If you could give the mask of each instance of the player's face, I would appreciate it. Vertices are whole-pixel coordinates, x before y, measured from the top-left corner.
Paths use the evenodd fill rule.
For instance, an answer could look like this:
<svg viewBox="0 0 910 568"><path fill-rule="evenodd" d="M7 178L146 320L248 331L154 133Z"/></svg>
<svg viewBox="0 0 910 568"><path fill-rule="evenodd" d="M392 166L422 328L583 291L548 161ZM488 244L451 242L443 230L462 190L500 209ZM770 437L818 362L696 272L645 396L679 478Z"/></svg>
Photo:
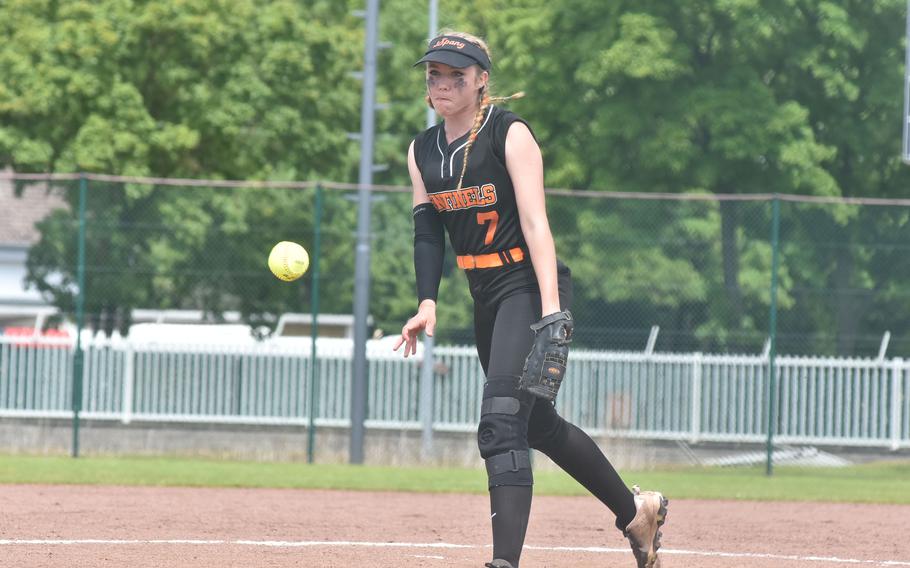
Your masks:
<svg viewBox="0 0 910 568"><path fill-rule="evenodd" d="M445 64L429 62L426 69L426 79L427 89L432 103L437 112L444 117L455 114L466 109L475 109L479 103L478 98L478 91L487 81L488 73L475 66L464 68L456 68Z"/></svg>

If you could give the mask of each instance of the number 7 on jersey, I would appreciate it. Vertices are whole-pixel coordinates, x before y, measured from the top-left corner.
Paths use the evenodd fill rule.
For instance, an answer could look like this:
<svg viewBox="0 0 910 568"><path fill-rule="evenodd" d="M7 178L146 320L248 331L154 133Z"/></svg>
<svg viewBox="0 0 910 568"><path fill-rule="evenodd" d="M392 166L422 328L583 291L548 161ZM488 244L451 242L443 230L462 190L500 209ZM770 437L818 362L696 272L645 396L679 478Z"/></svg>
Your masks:
<svg viewBox="0 0 910 568"><path fill-rule="evenodd" d="M484 244L488 245L492 244L498 223L499 216L497 211L490 211L486 212L477 212L477 223L481 225L489 223L485 237Z"/></svg>

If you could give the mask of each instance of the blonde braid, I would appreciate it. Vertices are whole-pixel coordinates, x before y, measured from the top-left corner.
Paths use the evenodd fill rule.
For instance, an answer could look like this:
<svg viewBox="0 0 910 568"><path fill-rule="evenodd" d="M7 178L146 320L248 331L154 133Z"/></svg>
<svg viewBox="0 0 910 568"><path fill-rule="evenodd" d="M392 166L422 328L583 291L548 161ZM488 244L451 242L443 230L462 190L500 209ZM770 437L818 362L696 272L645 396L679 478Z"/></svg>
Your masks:
<svg viewBox="0 0 910 568"><path fill-rule="evenodd" d="M525 92L520 91L508 96L503 96L491 97L490 100L492 102L504 102L515 99L522 98L525 96Z"/></svg>
<svg viewBox="0 0 910 568"><path fill-rule="evenodd" d="M477 112L465 147L463 163L457 187L457 190L462 189L463 178L465 174L468 161L468 156L475 141L479 130L483 122L483 118L486 110L491 103L489 95L484 91L481 100L479 108Z"/></svg>
<svg viewBox="0 0 910 568"><path fill-rule="evenodd" d="M467 166L469 154L478 134L479 130L483 123L485 112L492 102L502 102L522 97L526 94L522 91L506 97L490 97L485 88L484 90L480 105L471 130L468 139L465 149L462 168L456 190L462 189L462 184Z"/></svg>

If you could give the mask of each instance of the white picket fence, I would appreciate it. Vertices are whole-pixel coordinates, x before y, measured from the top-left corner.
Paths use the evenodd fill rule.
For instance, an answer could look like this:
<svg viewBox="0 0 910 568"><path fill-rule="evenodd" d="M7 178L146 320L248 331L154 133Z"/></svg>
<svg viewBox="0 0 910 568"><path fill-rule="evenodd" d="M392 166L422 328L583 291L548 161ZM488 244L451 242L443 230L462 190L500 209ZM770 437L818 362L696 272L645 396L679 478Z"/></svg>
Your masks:
<svg viewBox="0 0 910 568"><path fill-rule="evenodd" d="M274 424L307 424L312 363L308 350L267 344L245 347L170 345L135 345L127 341L94 340L86 344L82 417L101 420ZM571 352L569 370L556 406L565 417L591 433L661 440L761 442L766 438L768 419L768 359L758 356L581 351ZM777 357L777 420L775 440L782 442L897 448L910 447L910 365L901 359L888 360L833 358ZM0 416L71 418L73 347L69 341L0 337ZM436 347L431 420L436 431L470 431L476 428L482 392L482 372L473 347ZM368 427L420 429L420 362L383 351L369 352ZM315 389L316 425L349 425L351 366L349 351L319 348Z"/></svg>

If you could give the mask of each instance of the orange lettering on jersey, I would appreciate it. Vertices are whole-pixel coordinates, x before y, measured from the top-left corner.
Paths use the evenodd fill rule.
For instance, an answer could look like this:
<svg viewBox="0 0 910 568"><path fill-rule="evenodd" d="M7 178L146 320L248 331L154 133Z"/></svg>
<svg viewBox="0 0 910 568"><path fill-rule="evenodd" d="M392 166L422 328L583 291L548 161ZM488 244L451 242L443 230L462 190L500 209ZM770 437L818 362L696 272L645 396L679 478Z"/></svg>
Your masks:
<svg viewBox="0 0 910 568"><path fill-rule="evenodd" d="M485 184L482 186L474 186L457 190L434 193L428 196L436 209L439 211L451 211L491 205L497 203L497 196L494 184Z"/></svg>
<svg viewBox="0 0 910 568"><path fill-rule="evenodd" d="M496 187L492 183L488 183L481 186L473 186L453 191L444 191L429 194L430 200L437 211L456 211L459 209L469 209L472 207L485 207L488 205L492 205L497 202L496 191Z"/></svg>

